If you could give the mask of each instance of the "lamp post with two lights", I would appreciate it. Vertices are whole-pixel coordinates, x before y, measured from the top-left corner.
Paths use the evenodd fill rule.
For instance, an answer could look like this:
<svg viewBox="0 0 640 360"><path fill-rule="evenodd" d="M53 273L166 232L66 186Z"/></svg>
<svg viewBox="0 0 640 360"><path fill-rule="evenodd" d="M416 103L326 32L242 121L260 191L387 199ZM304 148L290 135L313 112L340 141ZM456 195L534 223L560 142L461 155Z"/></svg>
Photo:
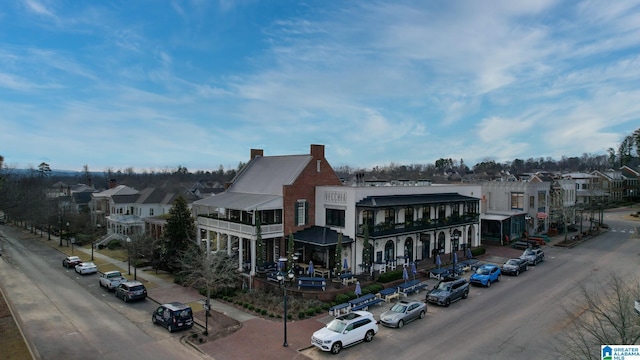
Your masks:
<svg viewBox="0 0 640 360"><path fill-rule="evenodd" d="M456 274L455 268L456 264L457 257L455 253L454 247L454 243L457 245L460 235L458 231L459 230L454 230L451 236L452 237L451 241L452 271L452 276L455 276Z"/></svg>
<svg viewBox="0 0 640 360"><path fill-rule="evenodd" d="M282 272L278 272L277 279L280 285L283 290L284 310L284 338L283 347L288 347L287 336L287 287L285 282L285 278L287 278L289 282L295 277L291 269L287 272L286 277ZM285 262L288 260L286 257L280 257L278 261ZM296 260L297 256L293 255L292 260Z"/></svg>

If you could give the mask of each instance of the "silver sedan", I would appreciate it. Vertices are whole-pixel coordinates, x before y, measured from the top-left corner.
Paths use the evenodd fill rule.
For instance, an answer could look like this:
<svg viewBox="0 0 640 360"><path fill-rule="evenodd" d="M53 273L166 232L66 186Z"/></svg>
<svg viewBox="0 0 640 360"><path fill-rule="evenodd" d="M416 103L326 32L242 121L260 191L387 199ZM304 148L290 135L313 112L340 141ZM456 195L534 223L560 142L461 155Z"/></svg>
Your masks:
<svg viewBox="0 0 640 360"><path fill-rule="evenodd" d="M380 323L389 327L403 328L404 324L419 318L421 319L425 317L427 310L427 306L425 303L418 301L404 301L404 300L395 304L388 310L384 312L380 315Z"/></svg>

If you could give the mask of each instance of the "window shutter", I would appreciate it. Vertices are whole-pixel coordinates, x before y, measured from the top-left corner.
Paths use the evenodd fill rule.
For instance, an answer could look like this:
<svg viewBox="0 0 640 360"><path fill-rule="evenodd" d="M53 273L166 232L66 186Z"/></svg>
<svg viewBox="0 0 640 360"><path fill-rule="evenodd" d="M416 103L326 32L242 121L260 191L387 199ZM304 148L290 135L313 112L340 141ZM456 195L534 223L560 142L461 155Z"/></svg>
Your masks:
<svg viewBox="0 0 640 360"><path fill-rule="evenodd" d="M308 203L306 200L304 203L304 217L305 215L304 221L304 225L307 225L308 223Z"/></svg>
<svg viewBox="0 0 640 360"><path fill-rule="evenodd" d="M299 222L298 213L300 204L301 203L297 202L295 204L294 214L295 212L294 225L294 226L298 226Z"/></svg>

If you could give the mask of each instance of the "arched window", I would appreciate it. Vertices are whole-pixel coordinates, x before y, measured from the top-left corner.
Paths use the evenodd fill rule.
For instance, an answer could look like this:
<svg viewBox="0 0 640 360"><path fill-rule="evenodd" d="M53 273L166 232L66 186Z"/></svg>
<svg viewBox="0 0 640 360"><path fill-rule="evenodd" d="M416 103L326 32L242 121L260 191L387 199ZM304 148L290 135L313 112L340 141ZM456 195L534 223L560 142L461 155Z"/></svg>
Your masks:
<svg viewBox="0 0 640 360"><path fill-rule="evenodd" d="M439 232L438 237L438 243L437 245L439 250L441 249L445 249L445 242L446 244L445 236L444 232Z"/></svg>
<svg viewBox="0 0 640 360"><path fill-rule="evenodd" d="M390 240L385 243L384 252L384 260L395 260L394 246L394 242Z"/></svg>
<svg viewBox="0 0 640 360"><path fill-rule="evenodd" d="M404 245L404 254L408 261L412 262L414 258L413 251L413 240L410 236L405 240Z"/></svg>

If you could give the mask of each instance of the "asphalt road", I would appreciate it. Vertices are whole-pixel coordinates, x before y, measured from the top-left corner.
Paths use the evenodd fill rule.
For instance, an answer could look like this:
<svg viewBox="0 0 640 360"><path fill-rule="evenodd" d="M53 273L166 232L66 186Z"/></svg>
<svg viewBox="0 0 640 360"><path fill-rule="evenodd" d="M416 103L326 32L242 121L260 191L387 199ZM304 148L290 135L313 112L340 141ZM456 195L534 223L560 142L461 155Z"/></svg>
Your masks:
<svg viewBox="0 0 640 360"><path fill-rule="evenodd" d="M35 348L36 357L43 359L78 359L82 358L97 359L194 359L207 357L180 343L181 333L170 334L164 329L153 325L150 320L152 312L157 306L151 301L124 304L111 293L98 286L98 274L80 276L72 269L65 269L61 263L63 256L57 251L37 241L22 241L12 237L12 228L0 226L0 239L4 253L0 261L0 278L17 311L21 314L23 330Z"/></svg>
<svg viewBox="0 0 640 360"><path fill-rule="evenodd" d="M605 284L610 272L637 279L640 248L640 238L631 238L634 227L640 224L623 220L621 216L628 212L607 213L606 222L611 226L610 230L572 249L545 246L545 261L517 277L502 276L502 280L488 288L472 286L469 298L452 304L448 309L429 304L427 318L413 322L400 329L381 328L372 343L360 344L343 350L339 357L343 359L416 359L433 358L456 359L545 359L558 358L556 340L564 331L567 320L565 308L573 309L578 298L579 284L598 286ZM313 359L332 359L334 355L311 348L302 353ZM382 306L369 309L377 316L389 306ZM419 298L424 299L424 292Z"/></svg>

